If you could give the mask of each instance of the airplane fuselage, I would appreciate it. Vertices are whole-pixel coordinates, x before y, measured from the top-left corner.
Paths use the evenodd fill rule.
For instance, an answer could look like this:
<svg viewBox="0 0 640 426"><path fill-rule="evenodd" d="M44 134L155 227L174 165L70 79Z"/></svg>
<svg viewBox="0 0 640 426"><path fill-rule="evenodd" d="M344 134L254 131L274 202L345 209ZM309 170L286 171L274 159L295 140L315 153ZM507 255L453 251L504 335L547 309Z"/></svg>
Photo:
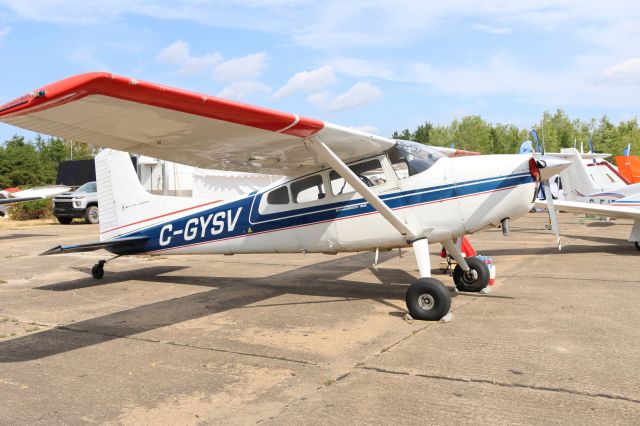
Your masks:
<svg viewBox="0 0 640 426"><path fill-rule="evenodd" d="M411 244L356 192L335 195L329 183L331 170L325 169L314 173L281 181L241 198L208 205L194 201L194 207L184 208L118 227L117 231L105 230L114 238L147 236L148 240L134 251L156 254L222 254L288 252L316 252L331 253L403 247ZM429 170L399 180L383 156L378 156L386 171L386 181L373 189L386 204L410 227L424 231L430 242L449 240L458 236L474 232L507 218L514 219L530 211L537 183L529 170L529 156L513 155L440 158ZM326 188L321 198L300 203L268 204L269 194L285 186L291 194L297 183L317 176L323 181ZM137 206L115 206L130 209L145 208L145 202Z"/></svg>

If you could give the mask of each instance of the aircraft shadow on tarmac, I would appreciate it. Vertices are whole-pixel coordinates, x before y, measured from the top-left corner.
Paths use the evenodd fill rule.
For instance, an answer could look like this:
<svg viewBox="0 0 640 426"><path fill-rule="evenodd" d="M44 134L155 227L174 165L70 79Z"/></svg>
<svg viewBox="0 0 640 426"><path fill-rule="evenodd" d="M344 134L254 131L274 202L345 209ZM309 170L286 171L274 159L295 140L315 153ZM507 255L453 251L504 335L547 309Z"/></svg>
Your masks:
<svg viewBox="0 0 640 426"><path fill-rule="evenodd" d="M81 279L39 287L43 291L65 291L132 280L211 287L211 290L141 306L23 336L0 343L0 363L34 360L98 344L232 309L247 308L252 304L287 294L342 298L339 302L367 299L374 300L405 312L404 303L393 304L383 299L404 299L406 288L415 278L403 270L379 268L373 269L386 282L403 283L407 285L385 285L338 279L371 266L372 253L361 253L299 268L270 276L257 278L201 277L174 275L163 275L185 269L187 267L162 266L119 272L109 271L103 280ZM384 252L379 255L381 263L396 256L396 252ZM294 304L312 304L318 301L307 301Z"/></svg>
<svg viewBox="0 0 640 426"><path fill-rule="evenodd" d="M56 235L48 234L9 234L5 235L0 235L0 240L13 240L21 238L38 237L45 237L54 236Z"/></svg>
<svg viewBox="0 0 640 426"><path fill-rule="evenodd" d="M578 235L563 235L562 249L559 253L557 247L550 243L550 246L540 247L507 248L490 250L482 250L482 254L491 257L495 256L518 255L555 254L576 254L605 253L626 256L638 256L638 252L635 248L632 243L620 238L612 238ZM566 241L566 238L589 241L597 244L582 245L572 244Z"/></svg>

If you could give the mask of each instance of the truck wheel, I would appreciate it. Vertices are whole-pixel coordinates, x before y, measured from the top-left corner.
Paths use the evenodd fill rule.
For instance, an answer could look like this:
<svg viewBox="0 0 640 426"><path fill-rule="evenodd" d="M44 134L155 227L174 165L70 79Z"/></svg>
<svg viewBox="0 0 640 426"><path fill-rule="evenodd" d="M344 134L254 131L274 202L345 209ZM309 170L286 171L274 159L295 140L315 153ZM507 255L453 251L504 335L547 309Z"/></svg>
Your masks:
<svg viewBox="0 0 640 426"><path fill-rule="evenodd" d="M95 224L99 223L99 213L98 206L88 206L85 212L85 222L91 224Z"/></svg>
<svg viewBox="0 0 640 426"><path fill-rule="evenodd" d="M69 224L72 222L73 218L69 217L57 217L58 222L61 224Z"/></svg>

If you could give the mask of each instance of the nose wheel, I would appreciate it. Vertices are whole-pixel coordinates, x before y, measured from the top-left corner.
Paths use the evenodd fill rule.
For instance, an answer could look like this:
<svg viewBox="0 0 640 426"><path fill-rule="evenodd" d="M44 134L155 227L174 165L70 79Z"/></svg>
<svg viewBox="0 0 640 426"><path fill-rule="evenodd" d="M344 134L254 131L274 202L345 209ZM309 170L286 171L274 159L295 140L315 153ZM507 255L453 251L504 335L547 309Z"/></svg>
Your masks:
<svg viewBox="0 0 640 426"><path fill-rule="evenodd" d="M428 277L429 278L422 278L410 285L405 297L408 310L411 316L416 319L431 321L437 321L444 317L450 310L451 302L451 296L447 288L441 282L436 279Z"/></svg>
<svg viewBox="0 0 640 426"><path fill-rule="evenodd" d="M464 271L459 263L453 270L453 279L457 289L460 291L471 292L478 292L485 288L489 283L490 274L487 265L479 259L475 257L465 257L466 262L469 267L469 271Z"/></svg>

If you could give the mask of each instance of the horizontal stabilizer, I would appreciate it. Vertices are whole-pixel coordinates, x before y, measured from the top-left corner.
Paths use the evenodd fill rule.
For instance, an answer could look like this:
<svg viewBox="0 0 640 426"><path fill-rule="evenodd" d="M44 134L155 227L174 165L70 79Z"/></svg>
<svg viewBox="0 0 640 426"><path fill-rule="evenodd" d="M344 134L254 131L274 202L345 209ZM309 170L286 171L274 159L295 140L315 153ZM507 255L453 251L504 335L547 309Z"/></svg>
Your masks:
<svg viewBox="0 0 640 426"><path fill-rule="evenodd" d="M144 236L139 236L137 237L130 237L106 241L72 245L66 246L60 245L40 254L43 255L48 255L68 253L85 252L93 251L101 249L115 249L116 252L125 252L129 250L134 249L142 245L150 237Z"/></svg>

